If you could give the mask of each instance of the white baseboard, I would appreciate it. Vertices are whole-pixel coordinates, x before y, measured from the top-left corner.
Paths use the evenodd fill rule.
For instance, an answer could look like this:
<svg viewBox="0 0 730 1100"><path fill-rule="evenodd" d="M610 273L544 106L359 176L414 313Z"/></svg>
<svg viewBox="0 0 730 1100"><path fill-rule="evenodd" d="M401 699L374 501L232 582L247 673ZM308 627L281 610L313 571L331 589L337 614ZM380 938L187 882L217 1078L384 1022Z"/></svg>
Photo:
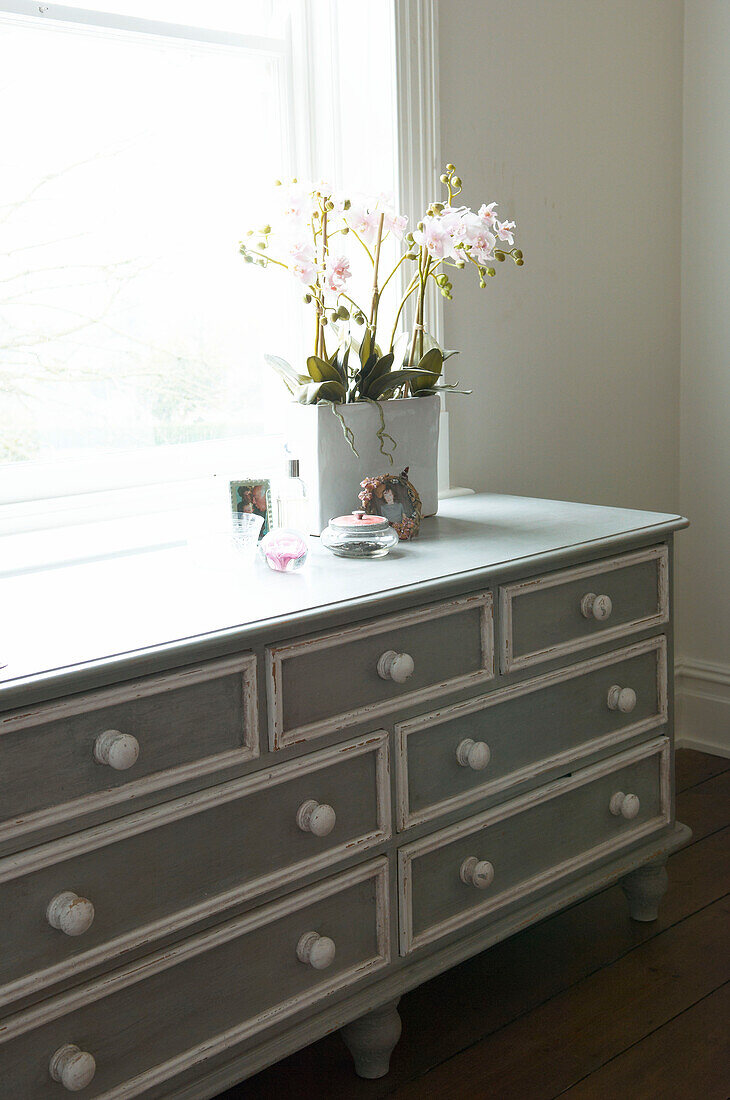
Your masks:
<svg viewBox="0 0 730 1100"><path fill-rule="evenodd" d="M707 753L730 758L730 667L713 663L683 659L676 664L676 747L690 748Z"/></svg>

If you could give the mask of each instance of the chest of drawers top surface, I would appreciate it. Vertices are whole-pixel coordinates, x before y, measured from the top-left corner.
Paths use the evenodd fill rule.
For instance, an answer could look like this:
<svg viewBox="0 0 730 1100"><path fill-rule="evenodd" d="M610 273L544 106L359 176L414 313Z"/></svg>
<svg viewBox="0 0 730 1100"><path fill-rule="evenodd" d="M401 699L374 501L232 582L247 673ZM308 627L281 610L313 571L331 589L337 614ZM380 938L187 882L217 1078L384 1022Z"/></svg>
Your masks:
<svg viewBox="0 0 730 1100"><path fill-rule="evenodd" d="M424 520L419 538L379 561L336 559L313 538L309 563L301 575L281 577L258 560L252 569L198 563L184 546L73 566L0 577L0 710L55 696L58 690L75 691L202 658L218 656L260 641L284 639L327 625L399 610L418 600L470 591L498 580L526 577L586 559L596 558L662 539L687 522L674 515L489 494L480 494L441 502L438 516Z"/></svg>

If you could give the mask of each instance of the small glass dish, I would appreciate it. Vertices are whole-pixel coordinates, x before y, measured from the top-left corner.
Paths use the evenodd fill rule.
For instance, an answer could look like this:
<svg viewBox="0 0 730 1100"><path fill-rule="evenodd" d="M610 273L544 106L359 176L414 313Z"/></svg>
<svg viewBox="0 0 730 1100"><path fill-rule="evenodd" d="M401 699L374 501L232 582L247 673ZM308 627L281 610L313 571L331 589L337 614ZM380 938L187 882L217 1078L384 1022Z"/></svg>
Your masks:
<svg viewBox="0 0 730 1100"><path fill-rule="evenodd" d="M385 556L399 541L398 534L383 517L368 514L360 510L349 515L337 517L331 520L327 528L321 534L322 543L336 555L354 558L376 558Z"/></svg>
<svg viewBox="0 0 730 1100"><path fill-rule="evenodd" d="M261 541L259 549L270 568L275 571L287 573L297 572L303 568L308 557L309 549L306 537L298 531L288 528L274 528Z"/></svg>
<svg viewBox="0 0 730 1100"><path fill-rule="evenodd" d="M259 536L263 522L263 518L260 514L243 512L245 513L233 513L232 518L232 528L231 541L234 548L246 561L254 561Z"/></svg>

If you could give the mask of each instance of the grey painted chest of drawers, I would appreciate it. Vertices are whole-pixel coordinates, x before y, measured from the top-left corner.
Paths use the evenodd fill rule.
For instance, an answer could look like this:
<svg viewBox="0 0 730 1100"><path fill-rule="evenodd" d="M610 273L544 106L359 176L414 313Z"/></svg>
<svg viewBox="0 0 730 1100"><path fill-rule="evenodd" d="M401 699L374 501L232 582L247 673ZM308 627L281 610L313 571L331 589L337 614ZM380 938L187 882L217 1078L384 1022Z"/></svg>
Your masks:
<svg viewBox="0 0 730 1100"><path fill-rule="evenodd" d="M4 580L0 592L5 615L0 700L0 1093L21 1100L61 1097L67 1090L98 1098L207 1097L338 1027L362 1076L382 1076L401 1029L396 1006L402 992L581 897L621 879L633 919L653 920L665 885L664 861L690 834L673 813L671 540L681 517L486 495L446 502L416 540L380 562L337 560L316 544L306 573L291 577L194 559L182 548Z"/></svg>

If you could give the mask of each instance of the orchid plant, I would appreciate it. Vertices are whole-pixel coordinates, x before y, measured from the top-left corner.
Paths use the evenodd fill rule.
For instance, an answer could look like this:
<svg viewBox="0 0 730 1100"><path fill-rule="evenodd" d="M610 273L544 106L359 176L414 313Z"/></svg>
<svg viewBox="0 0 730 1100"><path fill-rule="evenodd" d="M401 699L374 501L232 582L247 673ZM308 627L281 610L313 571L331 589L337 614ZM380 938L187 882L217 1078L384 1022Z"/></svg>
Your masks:
<svg viewBox="0 0 730 1100"><path fill-rule="evenodd" d="M449 163L440 178L447 192L445 201L432 202L413 230L408 232L408 218L397 211L388 195L344 197L323 182L312 185L293 180L287 186L277 180L278 204L275 226L267 224L257 231L250 229L239 250L247 263L285 269L304 289L304 303L313 310L313 346L304 374L276 355L265 356L298 401L305 404L375 401L458 390L458 383L447 384L442 377L443 364L450 355L429 334L426 323L427 289L432 281L443 297L451 301L453 288L448 269L474 269L482 289L496 272L494 265L510 257L517 266L524 264L522 252L514 247L515 222L498 220L495 201L481 206L477 212L455 202L463 187L454 165ZM368 302L358 303L351 294L352 269L347 246L351 240L365 255L373 273ZM378 327L380 302L387 288L399 285L402 293L387 340L383 342ZM390 270L382 271L382 246L389 237L400 243L400 254ZM415 299L413 330L398 336L398 329L407 301ZM407 264L405 281L394 278ZM381 450L384 429L381 409ZM352 447L349 429L341 422Z"/></svg>

